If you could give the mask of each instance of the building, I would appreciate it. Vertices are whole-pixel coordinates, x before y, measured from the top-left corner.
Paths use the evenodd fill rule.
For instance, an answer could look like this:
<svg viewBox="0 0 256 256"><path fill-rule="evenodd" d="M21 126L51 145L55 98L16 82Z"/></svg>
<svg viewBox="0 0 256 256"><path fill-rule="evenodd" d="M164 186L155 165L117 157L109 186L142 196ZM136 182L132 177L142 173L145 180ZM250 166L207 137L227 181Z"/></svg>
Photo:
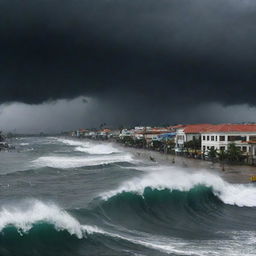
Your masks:
<svg viewBox="0 0 256 256"><path fill-rule="evenodd" d="M212 148L218 150L227 150L230 143L234 143L243 152L255 158L256 154L256 124L221 124L217 125L213 125L209 126L206 130L202 131L201 135L202 137L202 141L201 148L202 152L206 152Z"/></svg>
<svg viewBox="0 0 256 256"><path fill-rule="evenodd" d="M143 137L146 141L147 145L149 145L154 139L155 138L160 135L165 133L169 133L170 131L166 128L163 127L149 128L148 127L146 128L142 131L136 132L137 136L143 136Z"/></svg>
<svg viewBox="0 0 256 256"><path fill-rule="evenodd" d="M193 124L191 125L185 125L180 127L176 129L175 146L175 151L178 152L182 152L184 148L184 144L187 142L191 141L194 139L200 139L201 137L201 133L203 132L212 125L210 124Z"/></svg>

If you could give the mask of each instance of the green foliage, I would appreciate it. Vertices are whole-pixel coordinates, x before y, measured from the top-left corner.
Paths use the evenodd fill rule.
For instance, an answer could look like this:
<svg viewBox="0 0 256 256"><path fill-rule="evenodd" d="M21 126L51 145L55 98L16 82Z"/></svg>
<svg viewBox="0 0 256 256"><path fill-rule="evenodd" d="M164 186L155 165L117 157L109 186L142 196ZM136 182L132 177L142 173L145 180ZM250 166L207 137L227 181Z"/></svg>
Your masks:
<svg viewBox="0 0 256 256"><path fill-rule="evenodd" d="M212 159L216 158L217 154L217 150L212 147L211 147L208 153L209 158Z"/></svg>
<svg viewBox="0 0 256 256"><path fill-rule="evenodd" d="M131 146L134 145L134 141L132 137L130 136L125 136L124 138L123 136L122 142L127 145Z"/></svg>
<svg viewBox="0 0 256 256"><path fill-rule="evenodd" d="M226 154L225 150L220 150L218 154L219 160L222 161L226 160L227 158L227 152Z"/></svg>
<svg viewBox="0 0 256 256"><path fill-rule="evenodd" d="M242 150L241 152L240 148L236 147L235 143L230 143L232 144L229 144L227 151L221 150L220 151L218 154L219 159L222 163L223 162L226 160L229 162L242 162L244 160L244 156L242 154Z"/></svg>
<svg viewBox="0 0 256 256"><path fill-rule="evenodd" d="M174 140L169 140L168 139L167 144L169 148L174 148L175 147L175 143Z"/></svg>
<svg viewBox="0 0 256 256"><path fill-rule="evenodd" d="M134 145L137 147L141 148L145 147L146 143L146 142L145 138L140 138L142 139L135 139L134 141Z"/></svg>
<svg viewBox="0 0 256 256"><path fill-rule="evenodd" d="M227 152L227 159L231 162L237 162L241 161L243 157L240 148L236 147L237 146L233 143L229 144Z"/></svg>
<svg viewBox="0 0 256 256"><path fill-rule="evenodd" d="M189 141L184 143L184 147L187 149L190 149L197 150L201 149L201 138L198 139L194 138L192 139L194 140Z"/></svg>
<svg viewBox="0 0 256 256"><path fill-rule="evenodd" d="M159 148L159 149L163 147L163 143L160 141L153 141L152 143L152 147L155 149Z"/></svg>

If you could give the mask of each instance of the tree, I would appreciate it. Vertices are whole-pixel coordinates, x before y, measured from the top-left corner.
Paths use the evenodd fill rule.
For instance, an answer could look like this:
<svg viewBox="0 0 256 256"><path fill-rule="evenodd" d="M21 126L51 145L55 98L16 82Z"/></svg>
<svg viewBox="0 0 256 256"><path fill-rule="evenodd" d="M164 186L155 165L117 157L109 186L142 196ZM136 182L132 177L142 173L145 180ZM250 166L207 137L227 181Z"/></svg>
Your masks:
<svg viewBox="0 0 256 256"><path fill-rule="evenodd" d="M190 149L194 150L195 151L200 149L201 147L201 138L195 139L197 138L193 137L193 140L185 142L184 145L184 146L187 150Z"/></svg>
<svg viewBox="0 0 256 256"><path fill-rule="evenodd" d="M217 150L215 149L213 148L215 147L211 147L208 153L208 157L212 160L216 158L217 154Z"/></svg>
<svg viewBox="0 0 256 256"><path fill-rule="evenodd" d="M227 157L230 162L238 162L242 160L242 153L240 149L241 148L236 147L235 143L230 143L232 144L229 144L227 152Z"/></svg>
<svg viewBox="0 0 256 256"><path fill-rule="evenodd" d="M125 145L132 146L134 145L134 141L132 137L128 136L124 136L126 137L123 137L122 141Z"/></svg>
<svg viewBox="0 0 256 256"><path fill-rule="evenodd" d="M221 149L218 154L219 160L222 161L226 160L227 158L227 152L226 154L225 150Z"/></svg>
<svg viewBox="0 0 256 256"><path fill-rule="evenodd" d="M227 158L227 152L226 154L225 150L221 149L220 150L218 154L219 159L222 165L222 171L225 171L224 165L225 161Z"/></svg>

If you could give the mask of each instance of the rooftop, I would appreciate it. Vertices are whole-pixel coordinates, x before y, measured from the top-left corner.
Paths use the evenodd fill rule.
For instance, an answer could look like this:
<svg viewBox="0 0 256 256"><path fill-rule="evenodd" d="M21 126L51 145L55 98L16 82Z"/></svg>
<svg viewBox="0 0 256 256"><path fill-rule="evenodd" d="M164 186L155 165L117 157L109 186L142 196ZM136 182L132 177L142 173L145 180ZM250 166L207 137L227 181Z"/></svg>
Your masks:
<svg viewBox="0 0 256 256"><path fill-rule="evenodd" d="M184 129L184 132L187 133L192 133L190 134L196 133L200 133L204 132L212 126L214 125L210 124L193 124L191 125L186 125Z"/></svg>
<svg viewBox="0 0 256 256"><path fill-rule="evenodd" d="M256 132L256 124L219 124L217 125L212 125L207 128L204 132L211 132L209 133L216 132Z"/></svg>

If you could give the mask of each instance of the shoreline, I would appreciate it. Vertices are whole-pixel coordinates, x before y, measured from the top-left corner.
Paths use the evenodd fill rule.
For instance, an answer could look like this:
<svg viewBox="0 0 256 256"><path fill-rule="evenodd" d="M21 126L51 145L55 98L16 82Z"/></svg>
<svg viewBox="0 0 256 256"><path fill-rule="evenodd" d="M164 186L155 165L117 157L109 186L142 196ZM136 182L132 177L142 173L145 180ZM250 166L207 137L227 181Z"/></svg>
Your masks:
<svg viewBox="0 0 256 256"><path fill-rule="evenodd" d="M191 168L197 170L206 170L214 174L218 174L221 177L226 181L230 183L235 183L244 184L251 183L250 178L251 176L256 175L256 169L254 166L238 165L234 165L226 164L224 165L225 171L222 171L222 164L218 163L219 162L213 163L214 162L198 159L188 158L169 154L165 154L160 152L144 149L138 148L126 147L121 144L114 142L109 142L121 149L132 154L136 159L149 161L159 164L170 166L176 166L184 168Z"/></svg>
<svg viewBox="0 0 256 256"><path fill-rule="evenodd" d="M85 140L90 141L96 143L109 144L113 145L121 150L131 153L135 159L147 161L153 163L169 166L176 166L184 168L190 168L196 171L205 170L213 174L217 174L226 181L230 183L237 184L252 184L249 177L256 175L256 166L237 165L224 164L225 171L222 171L222 164L218 162L214 163L210 161L200 159L188 158L181 156L174 155L170 154L164 154L164 153L147 149L129 147L112 140L93 140L86 138L80 138L77 140Z"/></svg>

